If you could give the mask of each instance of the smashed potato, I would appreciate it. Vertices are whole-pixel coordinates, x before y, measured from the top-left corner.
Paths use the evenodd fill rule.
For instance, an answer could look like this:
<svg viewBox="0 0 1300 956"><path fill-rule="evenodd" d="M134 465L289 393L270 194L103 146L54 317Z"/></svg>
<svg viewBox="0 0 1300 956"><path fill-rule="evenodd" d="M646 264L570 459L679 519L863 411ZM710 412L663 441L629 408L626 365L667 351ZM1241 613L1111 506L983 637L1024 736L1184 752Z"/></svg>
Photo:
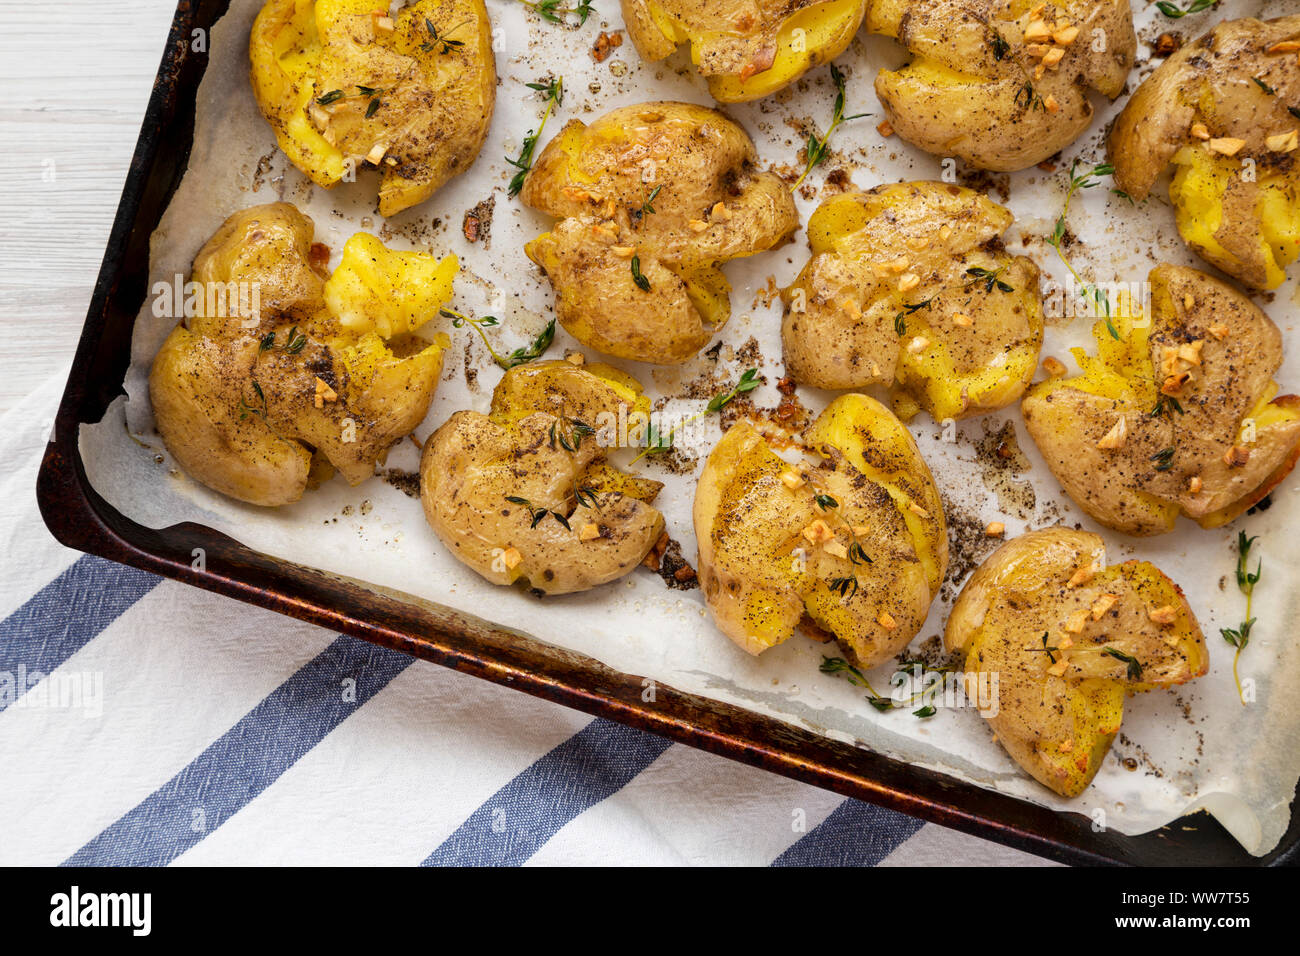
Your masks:
<svg viewBox="0 0 1300 956"><path fill-rule="evenodd" d="M544 270L556 292L556 315L563 326L582 343L612 356L658 364L680 364L700 351L730 318L729 286L719 264L778 246L799 224L791 192L774 173L758 170L755 148L744 130L715 110L683 103L658 102L619 108L588 125L574 119L547 145L524 181L521 198L528 205L559 220L551 230L526 245L527 255Z"/></svg>
<svg viewBox="0 0 1300 956"><path fill-rule="evenodd" d="M587 590L623 576L640 564L664 531L664 518L651 504L663 483L623 473L606 462L604 415L649 411L649 403L636 380L602 363L577 365L557 359L510 369L494 392L490 413L457 412L426 441L420 467L422 500L428 523L456 558L493 583L507 585L522 582L542 594L560 594Z"/></svg>
<svg viewBox="0 0 1300 956"><path fill-rule="evenodd" d="M1176 168L1169 190L1180 235L1201 257L1254 289L1272 289L1284 282L1284 270L1300 253L1300 14L1264 22L1250 18L1224 22L1173 54L1142 82L1113 126L1107 143L1117 185L1137 201L1146 198L1161 173L1171 164Z"/></svg>
<svg viewBox="0 0 1300 956"><path fill-rule="evenodd" d="M1079 796L1091 782L1120 728L1126 694L1179 685L1208 672L1208 652L1201 630L1179 587L1150 562L1132 561L1106 568L1103 540L1095 534L1057 527L1027 533L1002 545L972 574L955 603L943 636L947 650L964 654L967 675L987 682L992 694L980 707L999 743L1020 766L1043 785L1065 797Z"/></svg>
<svg viewBox="0 0 1300 956"><path fill-rule="evenodd" d="M689 42L692 62L706 79L713 98L726 104L764 97L792 83L812 67L834 59L847 48L862 21L867 0L791 0L741 5L725 0L622 0L623 16L631 38L642 58L650 62L665 59L681 44Z"/></svg>
<svg viewBox="0 0 1300 956"><path fill-rule="evenodd" d="M1112 318L1113 336L1103 320L1096 325L1097 357L1073 350L1083 375L1049 380L1034 387L1021 403L1026 426L1063 489L1092 517L1105 526L1140 536L1171 531L1180 512L1207 528L1225 525L1267 495L1289 472L1300 455L1300 396L1279 396L1273 377L1282 362L1281 332L1267 316L1233 287L1194 269L1163 264L1151 271L1151 317L1123 315Z"/></svg>
<svg viewBox="0 0 1300 956"><path fill-rule="evenodd" d="M382 169L378 210L388 217L426 200L446 181L470 167L484 142L493 112L496 82L490 23L483 0L415 0L391 17L372 0L268 0L254 22L250 39L251 82L260 109L274 129L281 149L314 183L327 188L351 179L363 161Z"/></svg>
<svg viewBox="0 0 1300 956"><path fill-rule="evenodd" d="M866 29L895 38L915 56L899 71L883 70L876 78L875 89L893 129L905 140L935 155L958 157L978 168L1003 171L1022 170L1045 160L1074 141L1088 127L1094 113L1087 94L1093 88L1113 100L1122 92L1137 49L1129 0L869 0Z"/></svg>
<svg viewBox="0 0 1300 956"><path fill-rule="evenodd" d="M906 419L919 405L937 420L982 414L1018 400L1034 374L1044 331L1038 269L1030 259L1003 251L999 237L1014 221L1010 212L975 191L943 183L917 182L880 186L866 192L839 195L824 202L810 218L808 232L813 257L782 296L786 306L782 332L786 368L798 382L823 389L854 389L872 385L895 385L895 411Z"/></svg>
<svg viewBox="0 0 1300 956"><path fill-rule="evenodd" d="M928 468L909 433L887 408L866 395L848 394L833 401L805 434L806 445L822 459L819 463L792 465L780 458L751 424L733 424L710 455L698 484L694 504L694 525L699 545L699 576L710 611L722 632L752 655L785 641L804 620L837 639L850 660L864 669L880 664L906 645L921 628L947 569L948 543L942 504Z"/></svg>
<svg viewBox="0 0 1300 956"><path fill-rule="evenodd" d="M423 419L438 383L447 336L427 342L410 334L450 298L458 263L453 255L441 261L417 252L389 252L372 236L359 234L347 242L340 267L329 277L313 262L313 221L287 203L256 206L231 216L200 251L194 262L193 279L207 294L199 297L198 313L172 331L154 360L149 383L157 429L184 472L216 491L255 505L274 506L297 501L310 482L322 480L335 468L353 485L371 476L377 459ZM404 286L400 302L376 296L399 282Z"/></svg>

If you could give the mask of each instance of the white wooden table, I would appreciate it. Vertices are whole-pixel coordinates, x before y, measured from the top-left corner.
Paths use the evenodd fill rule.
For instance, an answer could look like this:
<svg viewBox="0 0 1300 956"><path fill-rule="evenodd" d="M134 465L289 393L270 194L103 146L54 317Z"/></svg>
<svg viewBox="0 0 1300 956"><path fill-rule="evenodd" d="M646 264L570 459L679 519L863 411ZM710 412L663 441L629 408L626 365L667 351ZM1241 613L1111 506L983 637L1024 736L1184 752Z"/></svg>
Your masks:
<svg viewBox="0 0 1300 956"><path fill-rule="evenodd" d="M63 375L75 347L175 8L174 0L0 0L0 137L7 161L0 165L0 381L0 414L49 377Z"/></svg>

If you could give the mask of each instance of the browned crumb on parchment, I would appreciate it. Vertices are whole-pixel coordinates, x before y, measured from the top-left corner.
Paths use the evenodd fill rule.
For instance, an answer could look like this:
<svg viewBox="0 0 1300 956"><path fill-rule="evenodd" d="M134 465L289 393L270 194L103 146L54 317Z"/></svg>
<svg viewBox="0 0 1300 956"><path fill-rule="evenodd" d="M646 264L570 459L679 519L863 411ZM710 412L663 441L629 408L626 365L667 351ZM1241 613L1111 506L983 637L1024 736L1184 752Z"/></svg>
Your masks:
<svg viewBox="0 0 1300 956"><path fill-rule="evenodd" d="M667 532L663 532L655 545L643 561L643 565L659 574L668 588L676 590L691 590L699 587L696 571L683 556L680 543L670 537Z"/></svg>
<svg viewBox="0 0 1300 956"><path fill-rule="evenodd" d="M490 249L490 235L496 198L494 193L465 212L462 227L464 238L471 243L475 243L481 240L485 249Z"/></svg>
<svg viewBox="0 0 1300 956"><path fill-rule="evenodd" d="M623 42L623 36L621 31L615 31L611 33L601 31L590 51L591 56L594 62L601 63L610 56L614 49L621 47Z"/></svg>

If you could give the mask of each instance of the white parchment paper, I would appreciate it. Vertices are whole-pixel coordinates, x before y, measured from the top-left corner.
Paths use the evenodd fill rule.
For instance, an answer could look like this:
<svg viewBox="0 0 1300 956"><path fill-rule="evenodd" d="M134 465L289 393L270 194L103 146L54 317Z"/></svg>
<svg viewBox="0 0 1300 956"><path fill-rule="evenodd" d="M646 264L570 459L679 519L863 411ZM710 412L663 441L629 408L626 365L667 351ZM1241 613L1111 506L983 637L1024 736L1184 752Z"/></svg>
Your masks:
<svg viewBox="0 0 1300 956"><path fill-rule="evenodd" d="M126 516L153 528L191 520L219 530L264 553L446 604L595 658L612 667L738 705L1049 807L1085 813L1126 834L1146 832L1198 807L1212 811L1252 854L1268 852L1285 830L1300 768L1300 713L1289 692L1300 684L1300 661L1293 649L1300 479L1293 478L1274 494L1272 508L1214 532L1182 520L1176 533L1140 542L1098 528L1065 497L1028 439L1016 409L960 424L951 442L925 414L910 425L945 497L958 560L913 649L940 633L953 596L974 563L994 547L979 532L986 521L1003 520L1009 535L1062 521L1104 534L1112 562L1136 555L1154 561L1184 587L1211 646L1211 672L1183 689L1134 697L1127 703L1123 731L1092 787L1073 802L1058 798L1027 777L1006 755L972 708L951 708L923 721L904 710L878 714L849 683L817 671L825 647L798 636L758 658L750 658L713 628L699 591L671 590L645 570L592 593L544 600L489 585L451 558L426 525L418 501L378 477L354 489L337 478L292 506L266 511L220 497L179 472L154 432L145 383L151 359L175 320L154 317L147 301L137 322L126 396L80 434L83 456L93 486ZM286 161L256 107L248 81L247 36L260 0L236 0L209 36L210 63L199 94L193 150L185 177L152 241L151 282L186 274L199 247L228 215L249 205L283 198L307 212L335 258L352 232L370 230L395 247L458 254L462 263L455 304L465 312L501 315L500 341L510 349L529 341L549 318L552 293L521 247L549 223L505 194L512 157L539 120L542 102L524 83L562 74L567 95L538 149L570 118L591 118L619 105L662 98L712 103L682 51L661 64L643 64L628 40L601 64L588 53L600 32L624 28L614 0L597 0L597 12L581 29L544 23L517 2L489 0L500 79L495 119L478 162L423 205L386 222L376 213L373 173L328 192L313 186ZM793 245L728 266L734 312L715 361L703 356L677 370L622 363L657 398L673 398L702 378L724 384L756 364L768 382L752 395L759 406L776 406L775 381L781 376L780 302L765 305L756 291L791 281L808 256L802 233ZM857 189L891 181L941 178L941 161L876 132L881 113L871 86L877 70L907 61L896 43L863 33L836 62L848 75L848 112L875 112L838 129L829 159L808 178L819 193L798 197L802 220L836 187L822 185L840 168ZM1156 261L1198 264L1178 239L1163 185L1139 207L1109 193L1109 182L1077 195L1071 208L1072 261L1087 280L1141 282ZM1040 169L975 179L1016 214L1007 245L1034 258L1050 277L1065 278L1054 252L1042 242L1061 207L1070 159L1105 162L1101 136L1116 107L1099 100L1096 121L1050 174ZM764 163L794 167L808 131L825 129L834 93L824 66L789 90L762 102L726 108L754 137ZM455 337L439 392L417 436L423 440L456 409L486 409L499 372L471 331L446 329ZM1265 569L1252 608L1259 621L1240 665L1256 700L1243 707L1232 684L1231 651L1218 629L1239 624L1245 604L1234 583L1236 529L1256 534ZM1170 22L1150 7L1137 13L1140 40L1171 29L1191 40L1222 18L1295 12L1295 1L1226 0L1214 11ZM691 563L696 550L690 516L695 480L649 459L636 466L667 484L657 503ZM1297 292L1294 280L1260 303L1285 332L1289 357L1279 376L1284 391L1300 389L1295 335ZM993 468L976 447L1008 420L1013 423L1030 467L1023 471ZM1092 346L1087 318L1049 327L1043 352L1070 361L1068 345ZM489 236L471 245L461 235L464 212L486 200L492 206ZM404 441L390 455L385 467L414 472L419 451ZM1156 65L1142 42L1130 89ZM831 396L805 391L803 401L816 413ZM560 329L551 357L577 345ZM887 688L891 666L870 675Z"/></svg>

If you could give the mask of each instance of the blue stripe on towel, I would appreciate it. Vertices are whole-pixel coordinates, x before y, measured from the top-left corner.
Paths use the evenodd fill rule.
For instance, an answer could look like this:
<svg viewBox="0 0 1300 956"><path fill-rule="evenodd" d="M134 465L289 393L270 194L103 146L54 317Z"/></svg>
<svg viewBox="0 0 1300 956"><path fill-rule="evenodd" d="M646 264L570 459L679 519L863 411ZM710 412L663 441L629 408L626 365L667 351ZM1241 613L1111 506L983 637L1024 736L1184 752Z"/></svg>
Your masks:
<svg viewBox="0 0 1300 956"><path fill-rule="evenodd" d="M848 798L817 826L785 851L773 862L772 866L875 866L924 826L923 822L903 814Z"/></svg>
<svg viewBox="0 0 1300 956"><path fill-rule="evenodd" d="M581 731L533 763L484 803L424 861L424 865L519 865L527 861L566 824L591 807L620 790L646 768L672 744L669 740L597 717Z"/></svg>
<svg viewBox="0 0 1300 956"><path fill-rule="evenodd" d="M0 623L0 672L16 675L23 671L29 684L35 674L47 675L96 637L162 580L154 574L85 554ZM0 695L0 712L12 701Z"/></svg>
<svg viewBox="0 0 1300 956"><path fill-rule="evenodd" d="M65 865L167 865L254 799L352 713L391 682L414 661L409 656L342 635L274 691L170 781L73 855ZM355 700L344 700L344 679L355 679Z"/></svg>

